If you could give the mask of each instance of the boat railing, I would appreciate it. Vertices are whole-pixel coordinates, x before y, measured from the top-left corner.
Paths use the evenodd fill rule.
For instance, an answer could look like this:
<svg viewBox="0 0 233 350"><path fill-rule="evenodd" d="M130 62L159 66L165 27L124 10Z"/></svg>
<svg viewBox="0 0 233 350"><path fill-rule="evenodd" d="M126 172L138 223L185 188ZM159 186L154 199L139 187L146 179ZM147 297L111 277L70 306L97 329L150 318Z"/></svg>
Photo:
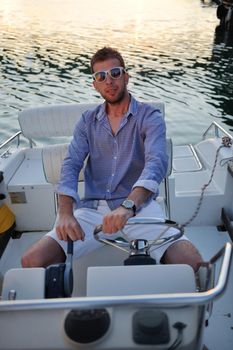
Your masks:
<svg viewBox="0 0 233 350"><path fill-rule="evenodd" d="M21 135L25 137L27 140L29 142L30 148L31 148L36 145L34 141L30 139L26 138L23 134L22 131L18 131L6 140L1 144L0 145L0 151L5 148L5 147L9 145L16 139L17 139L17 142L16 147L18 148L20 145L20 141L21 141L20 137ZM2 158L9 157L7 156L11 153L10 152L11 147L9 146L0 156Z"/></svg>
<svg viewBox="0 0 233 350"><path fill-rule="evenodd" d="M222 127L216 122L214 122L216 121L212 122L205 132L203 133L202 137L203 141L207 136L207 134L211 131L209 130L214 129L214 136L218 138L222 137L220 136L220 132L225 135L229 137L231 139L232 139L232 135L229 133Z"/></svg>
<svg viewBox="0 0 233 350"><path fill-rule="evenodd" d="M179 166L177 169L175 162L173 162L173 172L176 173L182 172L183 173L192 171L193 172L198 172L202 170L203 168L203 166L201 160L200 160L198 155L193 145L192 144L188 144L186 150L187 150L187 154L186 159L191 159L193 164L193 160L195 162L195 166L192 166L190 170L190 168L184 169L179 169ZM191 155L190 157L190 153L191 151Z"/></svg>
<svg viewBox="0 0 233 350"><path fill-rule="evenodd" d="M22 133L22 131L19 131L17 132L5 141L0 145L0 150L4 148L8 145L14 140L17 138L17 147L19 147L20 143L20 136ZM7 148L7 149L1 156L3 159L5 154L6 155L9 151L9 148Z"/></svg>
<svg viewBox="0 0 233 350"><path fill-rule="evenodd" d="M223 248L214 256L210 260L210 264L216 264L217 261L222 260L221 263L220 270L216 284L208 290L203 292L183 293L175 293L139 295L92 297L75 297L69 298L49 299L0 301L0 311L40 310L47 309L47 310L58 309L64 310L71 309L82 309L107 307L138 306L136 307L144 306L165 307L171 307L173 308L185 306L196 306L207 305L217 297L218 297L224 292L228 279L232 253L232 243L227 242Z"/></svg>

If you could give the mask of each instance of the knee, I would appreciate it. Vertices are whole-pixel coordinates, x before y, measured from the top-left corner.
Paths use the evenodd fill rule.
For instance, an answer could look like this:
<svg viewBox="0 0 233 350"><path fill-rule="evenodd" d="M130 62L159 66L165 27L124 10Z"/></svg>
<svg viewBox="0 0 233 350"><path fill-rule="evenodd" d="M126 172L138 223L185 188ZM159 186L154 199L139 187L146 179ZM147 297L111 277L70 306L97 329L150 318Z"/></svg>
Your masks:
<svg viewBox="0 0 233 350"><path fill-rule="evenodd" d="M25 253L21 258L21 266L24 268L30 267L30 260L27 253Z"/></svg>
<svg viewBox="0 0 233 350"><path fill-rule="evenodd" d="M199 264L203 261L201 256L199 252L193 244L189 241L178 241L170 246L165 253L162 261L163 263L174 264L187 264L191 266L195 272L198 270Z"/></svg>
<svg viewBox="0 0 233 350"><path fill-rule="evenodd" d="M36 267L40 267L41 265L37 258L36 259L36 255L31 253L32 252L25 252L21 258L21 264L23 268L29 268Z"/></svg>
<svg viewBox="0 0 233 350"><path fill-rule="evenodd" d="M64 262L66 257L64 252L63 250L57 242L53 239L45 236L28 249L23 255L21 259L21 263L22 267L26 268L29 267L44 267L44 268L52 264L61 263L59 262Z"/></svg>

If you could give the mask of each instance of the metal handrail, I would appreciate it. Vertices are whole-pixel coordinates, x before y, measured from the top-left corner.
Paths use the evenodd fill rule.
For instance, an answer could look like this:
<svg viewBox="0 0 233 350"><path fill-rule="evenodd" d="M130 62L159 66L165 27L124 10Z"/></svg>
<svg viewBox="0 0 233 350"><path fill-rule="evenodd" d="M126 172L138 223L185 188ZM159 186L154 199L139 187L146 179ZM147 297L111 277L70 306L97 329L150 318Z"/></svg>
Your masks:
<svg viewBox="0 0 233 350"><path fill-rule="evenodd" d="M22 131L19 131L17 132L5 141L0 145L0 149L1 149L11 142L12 141L17 137L18 138L18 142L17 147L19 146L20 140L20 136L22 133Z"/></svg>
<svg viewBox="0 0 233 350"><path fill-rule="evenodd" d="M232 135L229 133L222 127L216 122L215 121L211 123L211 124L203 134L202 137L204 140L206 136L210 129L214 127L215 135L215 136L219 138L220 137L219 132L219 130L224 134L232 139Z"/></svg>
<svg viewBox="0 0 233 350"><path fill-rule="evenodd" d="M191 144L189 144L191 150L198 165L198 170L197 168L198 172L200 169L201 171L203 167L201 162L199 158L193 145Z"/></svg>
<svg viewBox="0 0 233 350"><path fill-rule="evenodd" d="M223 256L217 283L213 288L204 292L192 293L171 293L143 295L112 296L96 297L78 297L54 299L25 300L3 301L0 302L0 311L39 310L59 310L96 308L109 307L132 306L142 307L140 306L152 306L160 307L164 306L169 307L175 307L206 304L222 294L226 286L227 282L231 259L232 251L232 244L228 243L210 260L215 263L219 258Z"/></svg>
<svg viewBox="0 0 233 350"><path fill-rule="evenodd" d="M23 135L22 131L19 131L17 132L8 139L1 144L0 146L0 150L12 141L17 137L18 137L17 149L19 147L20 143L20 135L22 135L28 140L30 148L37 145L36 144L34 140L30 139ZM9 148L8 150L4 152L1 156L1 157L9 151Z"/></svg>
<svg viewBox="0 0 233 350"><path fill-rule="evenodd" d="M192 169L191 171L194 172L198 172L202 170L203 168L203 166L193 145L192 144L188 144L188 146L190 149L192 153L194 160L196 161L197 167L196 169ZM190 172L190 170L191 169L183 170L178 170L176 169L174 163L173 166L173 172L176 173L183 172L181 173Z"/></svg>

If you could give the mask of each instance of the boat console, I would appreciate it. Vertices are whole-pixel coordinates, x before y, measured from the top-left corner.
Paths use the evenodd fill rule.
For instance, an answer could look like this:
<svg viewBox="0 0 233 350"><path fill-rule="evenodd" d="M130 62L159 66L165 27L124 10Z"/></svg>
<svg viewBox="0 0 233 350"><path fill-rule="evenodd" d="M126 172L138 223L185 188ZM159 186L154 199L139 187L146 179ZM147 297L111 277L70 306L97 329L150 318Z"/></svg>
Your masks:
<svg viewBox="0 0 233 350"><path fill-rule="evenodd" d="M46 269L40 268L16 269L9 270L5 275L3 286L3 300L0 305L0 309L7 317L7 312L11 311L16 316L10 321L13 328L19 314L22 322L21 332L25 332L26 328L40 321L40 331L46 334L47 346L40 346L40 349L48 349L55 329L60 329L60 334L57 338L56 349L153 349L202 349L203 333L203 327L211 311L211 305L214 298L222 293L225 287L229 270L232 247L229 243L208 262L202 264L196 276L190 266L181 264L177 265L156 265L154 259L150 259L149 250L153 245L161 245L174 238L168 237L149 242L144 240L127 241L125 236L111 240L101 237L101 226L97 226L94 232L95 238L106 245L102 249L109 247L112 251L116 248L128 253L128 257L118 266L101 266L101 265L87 267L86 286L86 296L70 295L73 283L72 258L72 242L68 244L67 264L54 265ZM161 220L148 218L131 218L127 224L134 225L144 223L157 223L161 226ZM215 264L221 258L222 262L218 280L215 284ZM0 327L8 327L9 319L5 318L5 324L0 317ZM83 282L75 274L73 282L78 284ZM183 233L181 229L174 239L179 238ZM164 222L169 227L176 223ZM62 290L63 294L53 293ZM48 291L48 277L50 277L50 282ZM34 311L37 315L35 322ZM45 328L49 326L49 333ZM133 263L128 261L133 258Z"/></svg>

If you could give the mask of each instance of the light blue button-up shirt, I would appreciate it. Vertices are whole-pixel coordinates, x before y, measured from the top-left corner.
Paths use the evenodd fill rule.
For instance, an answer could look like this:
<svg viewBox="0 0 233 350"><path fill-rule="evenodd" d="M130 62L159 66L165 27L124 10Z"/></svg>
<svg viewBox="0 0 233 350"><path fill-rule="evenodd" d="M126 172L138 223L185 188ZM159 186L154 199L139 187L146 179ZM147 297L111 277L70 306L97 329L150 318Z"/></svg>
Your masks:
<svg viewBox="0 0 233 350"><path fill-rule="evenodd" d="M155 107L147 103L139 102L131 96L131 101L128 110L123 117L118 132L114 135L112 132L105 109L105 102L94 109L84 112L80 120L76 125L74 131L73 138L69 146L67 155L63 163L61 171L61 177L56 192L70 196L76 201L77 207L83 207L96 208L100 199L106 200L111 210L117 208L129 194L134 187L143 187L153 192L151 197L155 197L158 193L158 186L166 174L167 166L166 143L166 129L164 120L159 110ZM85 197L80 199L77 192L78 181L78 177L87 157L87 163L84 171L85 185Z"/></svg>

